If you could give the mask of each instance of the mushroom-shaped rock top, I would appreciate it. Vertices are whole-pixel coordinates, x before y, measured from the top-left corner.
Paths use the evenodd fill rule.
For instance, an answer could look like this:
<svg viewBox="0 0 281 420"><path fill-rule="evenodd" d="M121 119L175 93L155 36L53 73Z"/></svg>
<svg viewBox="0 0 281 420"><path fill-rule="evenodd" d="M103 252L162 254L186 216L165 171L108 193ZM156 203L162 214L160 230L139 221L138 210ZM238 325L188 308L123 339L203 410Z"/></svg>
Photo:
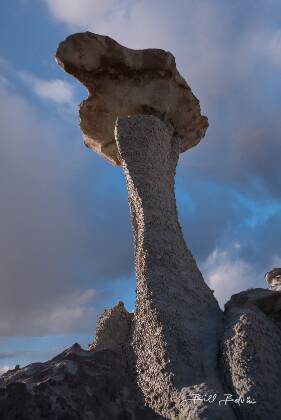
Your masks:
<svg viewBox="0 0 281 420"><path fill-rule="evenodd" d="M80 126L83 133L86 146L90 148L111 162L119 165L120 161L114 137L114 128L117 117L142 114L152 114L172 125L177 136L181 137L181 153L195 145L204 137L208 124L207 118L201 115L199 102L177 70L174 56L169 52L159 49L134 50L124 47L109 37L86 32L72 35L60 43L56 53L56 60L63 69L78 79L87 89L90 96L80 104Z"/></svg>

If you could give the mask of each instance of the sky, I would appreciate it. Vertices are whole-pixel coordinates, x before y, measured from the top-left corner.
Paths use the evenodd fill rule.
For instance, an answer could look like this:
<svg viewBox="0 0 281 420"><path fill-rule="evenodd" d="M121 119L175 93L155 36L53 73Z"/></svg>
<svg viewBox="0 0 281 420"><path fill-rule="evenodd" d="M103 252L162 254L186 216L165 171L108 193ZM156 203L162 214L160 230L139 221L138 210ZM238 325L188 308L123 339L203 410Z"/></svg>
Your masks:
<svg viewBox="0 0 281 420"><path fill-rule="evenodd" d="M121 169L112 166L84 147L78 125L78 105L86 96L85 89L57 66L53 57L59 42L72 33L87 30L112 37L130 48L162 48L175 54L178 68L200 101L202 113L208 116L210 126L201 144L181 155L176 175L176 193L179 216L185 238L204 276L222 307L232 294L251 287L266 287L263 277L266 271L281 265L281 161L281 3L277 0L172 0L2 0L0 8L0 327L0 373L10 367L48 359L76 341L85 347L93 340L97 315L121 299L129 310L134 309L135 287L133 248L126 189Z"/></svg>

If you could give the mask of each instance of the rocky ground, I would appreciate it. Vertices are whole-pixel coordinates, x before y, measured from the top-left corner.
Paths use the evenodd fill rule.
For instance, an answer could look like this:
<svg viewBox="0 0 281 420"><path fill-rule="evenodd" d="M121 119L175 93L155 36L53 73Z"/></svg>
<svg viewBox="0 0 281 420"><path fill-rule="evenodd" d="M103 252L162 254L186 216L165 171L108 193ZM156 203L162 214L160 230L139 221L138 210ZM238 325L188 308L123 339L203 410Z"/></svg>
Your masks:
<svg viewBox="0 0 281 420"><path fill-rule="evenodd" d="M95 419L114 420L151 420L159 418L150 408L145 406L134 380L134 374L131 369L131 361L130 351L124 342L128 337L130 322L130 315L124 308L123 303L118 303L113 309L105 312L100 319L95 340L89 350L83 350L77 343L46 363L34 363L21 369L8 370L0 379L0 420L91 420ZM124 345L122 349L122 338Z"/></svg>
<svg viewBox="0 0 281 420"><path fill-rule="evenodd" d="M134 358L130 346L132 314L128 313L120 301L115 307L103 313L98 324L96 338L88 350L83 350L77 343L46 363L34 363L28 366L8 371L0 379L0 420L110 420L151 420L164 418L146 406L141 392L137 385L134 369ZM263 289L250 289L234 295L226 305L224 333L221 340L221 353L218 357L218 362L227 387L236 396L251 397L257 404L233 404L233 410L237 419L276 420L280 417L281 410L279 377L281 365L280 349L281 345L281 292ZM198 412L196 419L203 419Z"/></svg>

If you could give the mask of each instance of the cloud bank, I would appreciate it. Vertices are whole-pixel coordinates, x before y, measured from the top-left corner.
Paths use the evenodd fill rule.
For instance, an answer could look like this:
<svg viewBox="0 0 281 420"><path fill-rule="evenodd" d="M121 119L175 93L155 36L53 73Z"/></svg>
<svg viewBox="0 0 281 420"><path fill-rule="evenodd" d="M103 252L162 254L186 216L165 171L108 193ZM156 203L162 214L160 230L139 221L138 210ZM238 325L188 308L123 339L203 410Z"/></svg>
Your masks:
<svg viewBox="0 0 281 420"><path fill-rule="evenodd" d="M45 0L45 12L59 28L65 27L67 32L90 30L109 35L131 48L160 47L170 51L176 56L178 67L201 102L202 110L209 117L210 127L202 144L181 157L176 182L178 207L184 235L206 278L222 305L232 292L263 285L263 273L280 263L281 214L280 199L281 172L280 167L281 126L279 112L281 104L280 69L280 31L281 5L275 0L250 2L177 0L173 1L135 1ZM45 108L44 115L17 88L5 72L1 71L0 119L1 131L0 156L1 231L0 240L1 289L0 300L0 335L46 334L93 330L96 315L104 307L123 297L133 284L133 250L125 187L121 172L83 148L76 118L67 123L58 116L51 119ZM23 67L19 71L25 84L42 101L55 106L76 102L74 82L65 75L48 79L28 72ZM0 70L9 64L0 59Z"/></svg>
<svg viewBox="0 0 281 420"><path fill-rule="evenodd" d="M71 84L63 80L58 79L50 80L43 80L36 77L31 74L27 73L20 73L19 76L25 83L31 87L35 94L39 97L53 102L59 104L71 104L71 105L75 103L75 96L73 88Z"/></svg>
<svg viewBox="0 0 281 420"><path fill-rule="evenodd" d="M112 188L113 192L105 202L100 194L101 189L110 187L106 184L106 178L100 182L99 189L92 191L91 183L95 181L97 171L100 176L104 170L102 161L95 166L94 158L87 161L87 154L78 136L76 141L69 141L67 133L53 121L41 117L40 113L23 98L14 92L10 86L0 85L0 119L1 131L0 156L1 200L0 204L1 220L0 254L1 268L0 321L0 335L41 335L79 331L93 331L97 314L114 293L107 290L107 283L124 277L124 285L129 274L128 267L131 261L129 226L127 206L126 201L119 198L113 181ZM116 210L115 217L119 219L117 224L112 220L111 208L114 204ZM127 242L119 243L119 239L124 233L128 235ZM110 252L106 250L110 243Z"/></svg>

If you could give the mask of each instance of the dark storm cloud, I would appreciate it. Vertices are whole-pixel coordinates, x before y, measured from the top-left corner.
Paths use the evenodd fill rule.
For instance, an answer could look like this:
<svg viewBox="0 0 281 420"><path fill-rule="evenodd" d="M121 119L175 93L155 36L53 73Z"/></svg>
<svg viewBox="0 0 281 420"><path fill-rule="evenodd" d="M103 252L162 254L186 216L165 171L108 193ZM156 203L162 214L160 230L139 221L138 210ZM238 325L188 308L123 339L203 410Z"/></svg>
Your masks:
<svg viewBox="0 0 281 420"><path fill-rule="evenodd" d="M233 241L244 242L240 249L240 257L254 266L258 265L264 269L270 267L270 260L274 254L280 255L280 238L266 244L260 237L261 226L264 235L275 238L280 229L278 223L272 224L270 218L263 218L272 208L276 208L276 218L280 213L277 203L281 203L280 191L281 181L280 155L281 145L281 125L279 116L281 89L271 93L266 79L260 80L254 70L252 80L246 84L243 80L236 93L225 97L214 105L209 119L210 125L206 137L197 148L186 153L182 158L178 176L185 192L190 194L196 205L192 221L188 217L188 207L182 217L185 232L191 236L191 245L201 262L215 247L227 248ZM249 228L246 221L254 215L260 219L256 225ZM251 206L244 205L247 200L251 202ZM244 202L239 199L244 196Z"/></svg>
<svg viewBox="0 0 281 420"><path fill-rule="evenodd" d="M132 266L131 238L129 232L128 212L124 189L119 187L121 175L120 171L94 159L92 154L87 155L80 138L75 142L66 139L66 133L49 122L40 120L39 114L25 101L5 88L1 86L0 115L1 134L0 153L0 183L1 199L0 203L1 221L0 252L1 280L0 307L0 334L45 334L49 332L68 332L74 330L92 329L96 313L106 300L106 284L116 278L129 276Z"/></svg>

